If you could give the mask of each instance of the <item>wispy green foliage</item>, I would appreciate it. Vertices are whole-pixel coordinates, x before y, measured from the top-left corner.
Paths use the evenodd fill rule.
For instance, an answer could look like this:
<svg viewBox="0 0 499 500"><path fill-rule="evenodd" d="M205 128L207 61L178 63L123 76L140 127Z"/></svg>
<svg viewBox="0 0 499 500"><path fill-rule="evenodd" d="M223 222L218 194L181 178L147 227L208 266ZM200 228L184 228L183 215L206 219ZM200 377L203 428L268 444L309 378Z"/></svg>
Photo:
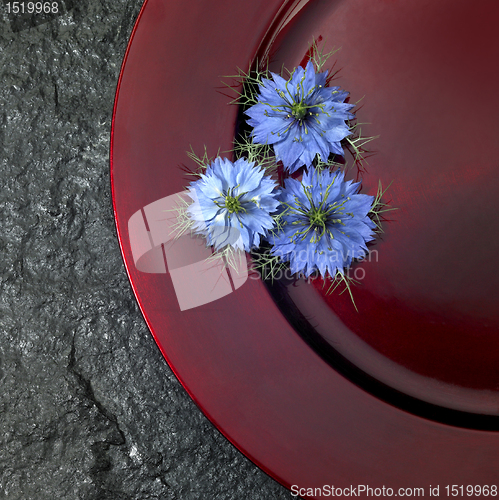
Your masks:
<svg viewBox="0 0 499 500"><path fill-rule="evenodd" d="M370 150L366 148L367 144L379 137L380 136L363 136L362 131L362 124L351 121L349 124L352 134L346 137L343 141L347 150L349 151L353 158L354 164L360 173L365 172L365 165L368 164L367 158L373 154Z"/></svg>
<svg viewBox="0 0 499 500"><path fill-rule="evenodd" d="M381 181L379 181L378 185L378 189L371 209L369 213L371 220L375 223L376 227L376 231L378 234L383 232L382 225L382 221L386 212L397 210L397 208L392 207L382 199L393 182L393 181L385 188L383 189Z"/></svg>
<svg viewBox="0 0 499 500"><path fill-rule="evenodd" d="M349 294L351 300L354 307L356 311L358 311L353 295L351 287L354 284L358 284L359 282L347 274L343 274L338 271L334 277L329 277L324 280L324 285L328 282L330 283L329 287L326 293L329 295L336 291L338 287L343 286L343 289L339 293L340 295L346 292Z"/></svg>
<svg viewBox="0 0 499 500"><path fill-rule="evenodd" d="M198 156L194 151L191 144L190 149L191 150L186 152L187 156L197 165L195 170L190 170L184 169L188 175L192 175L198 177L205 172L209 164L220 154L220 150L218 150L217 155L213 157L208 156L207 149L204 145L204 151L202 156Z"/></svg>
<svg viewBox="0 0 499 500"><path fill-rule="evenodd" d="M332 51L326 52L324 47L325 43L320 46L317 40L313 39L310 50L309 48L310 59L314 65L316 72L320 72L324 71L324 67L329 59L333 55L341 49L333 47Z"/></svg>
<svg viewBox="0 0 499 500"><path fill-rule="evenodd" d="M265 280L270 280L271 282L285 270L289 268L288 262L283 262L280 257L271 254L269 248L264 248L266 249L252 251L253 268L260 273L260 276ZM267 241L272 241L273 237L277 235L283 228L283 217L287 209L273 216L275 227L268 231Z"/></svg>
<svg viewBox="0 0 499 500"><path fill-rule="evenodd" d="M190 203L183 194L178 194L176 203L174 207L168 211L174 214L172 218L175 222L171 226L170 235L174 235L174 239L178 239L185 234L191 231L194 223L190 217L187 210L190 204Z"/></svg>
<svg viewBox="0 0 499 500"><path fill-rule="evenodd" d="M236 158L245 157L250 162L254 162L265 170L267 175L271 175L277 172L277 161L273 150L271 146L267 144L255 144L247 134L241 135L235 141L233 151Z"/></svg>
<svg viewBox="0 0 499 500"><path fill-rule="evenodd" d="M231 104L236 104L245 107L252 106L258 102L258 87L262 82L264 78L268 78L270 74L266 64L262 70L257 60L253 67L246 70L237 67L237 73L234 75L228 75L224 76L223 84L231 90L236 95L230 103Z"/></svg>

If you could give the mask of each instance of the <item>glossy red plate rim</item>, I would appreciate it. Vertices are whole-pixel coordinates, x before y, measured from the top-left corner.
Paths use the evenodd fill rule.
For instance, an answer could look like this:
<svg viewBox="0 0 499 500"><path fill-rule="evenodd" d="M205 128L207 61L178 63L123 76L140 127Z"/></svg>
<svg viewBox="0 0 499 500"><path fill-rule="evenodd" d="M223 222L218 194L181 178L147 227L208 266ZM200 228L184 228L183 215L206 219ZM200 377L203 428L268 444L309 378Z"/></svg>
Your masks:
<svg viewBox="0 0 499 500"><path fill-rule="evenodd" d="M277 475L268 467L241 447L232 436L223 429L210 414L208 410L201 405L197 397L184 382L162 346L149 319L132 279L128 263L124 251L124 239L118 223L118 211L116 202L113 163L113 149L116 113L120 89L127 61L137 29L150 0L144 0L132 30L121 66L114 100L110 139L110 176L114 218L116 227L117 236L124 265L134 294L143 317L160 351L177 379L197 406L210 421L225 438L264 472L284 486L289 489L291 484ZM283 0L274 18L269 24L266 34L262 39L258 52L268 54L273 40L277 35L282 24L286 22L286 18L292 15L294 9L298 10L310 0Z"/></svg>

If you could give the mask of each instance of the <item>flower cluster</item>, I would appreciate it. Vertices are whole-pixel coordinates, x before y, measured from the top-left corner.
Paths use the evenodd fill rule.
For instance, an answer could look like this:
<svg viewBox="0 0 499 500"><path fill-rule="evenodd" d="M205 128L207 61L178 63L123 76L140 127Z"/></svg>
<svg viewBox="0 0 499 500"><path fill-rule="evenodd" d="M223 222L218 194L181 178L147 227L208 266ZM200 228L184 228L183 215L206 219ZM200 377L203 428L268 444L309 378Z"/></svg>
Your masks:
<svg viewBox="0 0 499 500"><path fill-rule="evenodd" d="M359 161L355 144L364 144L370 140L353 135L353 105L345 102L349 94L338 87L328 85L328 72L319 72L322 65L311 61L304 67L297 67L288 78L270 72L258 73L252 81L254 92L244 100L247 123L251 128L236 148L239 158L235 162L219 157L212 161L196 159L203 168L198 177L188 188L188 194L192 201L187 209L191 229L206 238L206 244L219 251L232 248L252 252L264 245L268 259L289 267L291 272L308 277L319 274L324 278L342 278L354 260L364 258L368 252L367 244L374 239L379 223L380 191L375 197L360 193L360 183L346 178L346 170L337 161L337 155L344 157L344 144L353 153L355 164ZM280 163L284 169L275 169Z"/></svg>

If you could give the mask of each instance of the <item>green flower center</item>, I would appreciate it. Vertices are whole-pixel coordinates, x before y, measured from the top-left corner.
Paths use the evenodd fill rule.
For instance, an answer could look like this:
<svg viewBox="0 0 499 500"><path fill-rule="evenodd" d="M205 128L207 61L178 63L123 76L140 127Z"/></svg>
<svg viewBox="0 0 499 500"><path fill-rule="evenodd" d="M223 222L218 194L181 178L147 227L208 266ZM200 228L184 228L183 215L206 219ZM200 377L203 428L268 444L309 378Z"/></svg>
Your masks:
<svg viewBox="0 0 499 500"><path fill-rule="evenodd" d="M329 214L327 211L324 211L320 208L312 207L308 215L309 217L310 225L314 227L319 227L323 228L326 224Z"/></svg>
<svg viewBox="0 0 499 500"><path fill-rule="evenodd" d="M229 212L230 213L238 213L243 211L244 210L238 198L228 195L225 198L225 206Z"/></svg>
<svg viewBox="0 0 499 500"><path fill-rule="evenodd" d="M297 120L301 120L306 116L307 112L308 106L305 105L303 101L299 101L301 102L295 102L291 107L291 113Z"/></svg>
<svg viewBox="0 0 499 500"><path fill-rule="evenodd" d="M295 194L295 205L286 204L291 211L301 216L291 224L299 225L304 228L295 232L291 239L295 239L300 238L302 241L310 237L310 243L318 243L324 235L334 240L334 237L330 225L346 225L341 219L346 215L353 217L353 213L344 213L344 206L346 202L350 200L349 196L342 201L338 200L328 204L327 202L331 188L334 184L336 177L327 187L324 193L320 193L320 202L316 205L312 191L312 186L305 186L302 182L303 191L309 202L309 206L305 205ZM319 185L322 187L319 181Z"/></svg>

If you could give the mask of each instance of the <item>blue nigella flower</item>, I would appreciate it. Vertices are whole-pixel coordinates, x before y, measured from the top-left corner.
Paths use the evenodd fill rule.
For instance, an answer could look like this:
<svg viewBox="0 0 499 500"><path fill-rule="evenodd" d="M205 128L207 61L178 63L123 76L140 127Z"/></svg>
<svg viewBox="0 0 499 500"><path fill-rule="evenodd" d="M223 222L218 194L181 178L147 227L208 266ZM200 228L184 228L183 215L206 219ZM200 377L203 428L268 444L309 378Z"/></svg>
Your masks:
<svg viewBox="0 0 499 500"><path fill-rule="evenodd" d="M268 177L264 175L264 171L251 162L241 158L234 163L228 160L217 157L208 167L200 179L191 183L188 193L194 202L188 207L188 214L194 223L193 227L194 231L205 236L209 245L213 245L217 250L230 245L235 248L249 251L254 247L259 246L261 236L265 236L268 230L274 226L274 221L270 214L276 211L279 202L276 198L276 183Z"/></svg>
<svg viewBox="0 0 499 500"><path fill-rule="evenodd" d="M368 216L374 201L374 197L358 193L360 183L345 181L343 172L318 171L313 168L309 172L304 174L302 182L290 178L285 181L285 188L280 194L283 209L282 224L279 231L270 239L273 254L278 256L284 261L289 261L292 273L302 273L307 277L318 270L323 277L328 273L333 278L337 272L342 273L350 266L352 259L364 257L368 251L366 243L374 239L375 224Z"/></svg>
<svg viewBox="0 0 499 500"><path fill-rule="evenodd" d="M354 106L343 102L349 94L338 87L326 87L327 72L316 74L312 63L310 61L305 68L297 67L288 81L271 72L272 79L264 79L259 87L258 103L250 107L246 112L249 117L248 124L254 127L252 134L254 142L260 144L272 144L277 157L290 172L294 172L301 166L309 167L317 154L326 162L331 152L343 156L343 150L340 141L351 133L345 121L354 117L349 111Z"/></svg>

